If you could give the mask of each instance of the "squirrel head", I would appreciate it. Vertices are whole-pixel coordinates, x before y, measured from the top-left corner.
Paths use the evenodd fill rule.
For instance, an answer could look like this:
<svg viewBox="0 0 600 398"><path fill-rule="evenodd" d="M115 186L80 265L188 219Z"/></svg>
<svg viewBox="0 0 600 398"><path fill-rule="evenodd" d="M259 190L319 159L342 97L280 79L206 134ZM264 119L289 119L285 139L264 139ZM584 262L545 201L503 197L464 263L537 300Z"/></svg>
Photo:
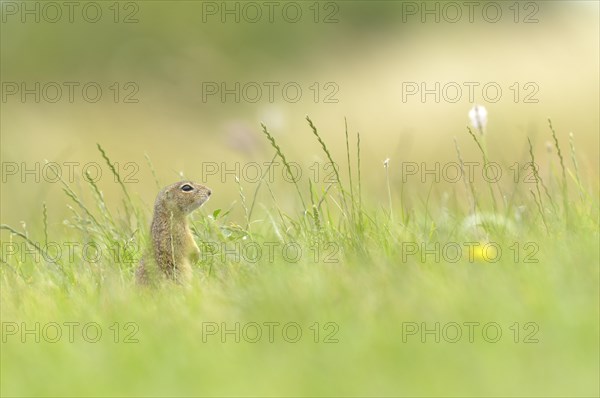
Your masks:
<svg viewBox="0 0 600 398"><path fill-rule="evenodd" d="M186 215L198 208L208 200L211 195L211 191L208 187L189 181L180 181L164 188L158 196L156 205L162 206L176 214Z"/></svg>

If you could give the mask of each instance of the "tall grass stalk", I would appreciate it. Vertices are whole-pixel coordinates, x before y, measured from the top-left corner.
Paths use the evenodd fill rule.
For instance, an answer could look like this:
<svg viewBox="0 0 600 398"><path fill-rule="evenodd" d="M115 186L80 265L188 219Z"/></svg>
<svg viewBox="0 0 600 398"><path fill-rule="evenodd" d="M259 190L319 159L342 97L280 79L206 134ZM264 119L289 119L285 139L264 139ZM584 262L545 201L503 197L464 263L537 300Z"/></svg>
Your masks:
<svg viewBox="0 0 600 398"><path fill-rule="evenodd" d="M386 180L388 195L389 210L390 220L392 224L394 223L393 206L392 199L390 182L389 175L389 159L384 160L384 167L386 176Z"/></svg>
<svg viewBox="0 0 600 398"><path fill-rule="evenodd" d="M536 189L537 191L537 199L536 196L531 189L530 191L533 196L540 213L543 222L546 228L547 232L549 232L545 217L545 213L541 195L540 187L539 186L542 181L537 167L535 161L534 153L533 152L533 147L530 139L528 136L529 151L532 167L532 171L534 175Z"/></svg>
<svg viewBox="0 0 600 398"><path fill-rule="evenodd" d="M361 230L363 229L362 216L363 216L362 203L362 199L361 176L361 150L360 152L361 145L360 134L361 133L357 132L357 165L358 187L358 217L359 225Z"/></svg>
<svg viewBox="0 0 600 398"><path fill-rule="evenodd" d="M572 131L569 134L569 140L570 152L571 160L574 166L575 172L575 178L578 189L578 192L581 200L584 200L584 192L581 181L580 176L578 164L576 154L574 143L574 137Z"/></svg>
<svg viewBox="0 0 600 398"><path fill-rule="evenodd" d="M244 210L244 214L246 223L245 229L249 232L250 232L250 223L249 212L248 208L246 204L246 196L244 195L244 191L239 178L236 174L235 178L236 184L237 184L240 197L243 210Z"/></svg>
<svg viewBox="0 0 600 398"><path fill-rule="evenodd" d="M531 194L540 214L547 233L548 235L550 232L547 223L545 219L544 212L543 208L541 204L541 196L539 202L534 192L530 188L530 194ZM539 196L539 188L538 190L538 198Z"/></svg>
<svg viewBox="0 0 600 398"><path fill-rule="evenodd" d="M248 216L248 218L250 221L254 210L259 191L261 187L265 177L267 176L274 162L278 155L276 152L275 154L269 163L265 171L261 176L254 191L253 197Z"/></svg>
<svg viewBox="0 0 600 398"><path fill-rule="evenodd" d="M348 215L349 210L347 204L345 191L342 184L337 165L334 161L329 150L327 146L323 140L320 136L316 127L308 115L306 119L313 133L317 139L326 155L329 161L333 168L337 183L339 188L343 203L345 216L349 219L352 219Z"/></svg>
<svg viewBox="0 0 600 398"><path fill-rule="evenodd" d="M134 206L128 191L123 182L121 177L119 173L116 169L114 165L110 160L105 151L98 142L97 147L100 152L102 157L105 161L116 179L122 190L127 200L126 202L125 209L127 216L127 225L129 225L131 217L135 213Z"/></svg>
<svg viewBox="0 0 600 398"><path fill-rule="evenodd" d="M97 199L96 201L98 205L100 212L104 218L110 225L115 226L114 220L107 206L102 193L94 180L90 177L89 172L86 171L85 179L87 183L91 186L94 194Z"/></svg>
<svg viewBox="0 0 600 398"><path fill-rule="evenodd" d="M488 159L486 151L480 142L472 131L468 125L467 130L473 139L480 150L482 154L484 165L484 170L486 170L488 165ZM490 194L492 201L494 212L497 213L497 204L494 192L493 193L493 188L490 181L486 177L486 182L488 186Z"/></svg>
<svg viewBox="0 0 600 398"><path fill-rule="evenodd" d="M160 183L158 178L153 164L148 154L146 152L144 155L149 168L153 176L156 187L159 191L162 187L162 185Z"/></svg>
<svg viewBox="0 0 600 398"><path fill-rule="evenodd" d="M473 215L476 214L477 208L478 207L477 198L473 183L469 178L469 182L465 177L465 173L464 162L462 158L461 151L455 136L454 139L455 148L459 162L460 167L462 175L462 179L468 196L469 192L471 195L471 199L472 205L471 212Z"/></svg>
<svg viewBox="0 0 600 398"><path fill-rule="evenodd" d="M556 215L559 213L554 201L551 196L548 188L544 182L543 178L539 175L539 168L535 160L532 144L528 137L529 152L531 163L532 173L534 174L534 178L536 182L536 189L537 187L540 203L541 205L542 201L540 192L538 184L542 186L545 194Z"/></svg>
<svg viewBox="0 0 600 398"><path fill-rule="evenodd" d="M44 237L44 241L46 247L48 244L48 226L47 211L47 207L45 201L43 204L42 213L43 227Z"/></svg>
<svg viewBox="0 0 600 398"><path fill-rule="evenodd" d="M345 137L347 157L347 162L349 181L352 212L352 217L354 220L355 214L355 200L353 188L352 173L351 169L350 152L349 142L348 129L347 119L345 116L344 120L345 128Z"/></svg>
<svg viewBox="0 0 600 398"><path fill-rule="evenodd" d="M563 202L565 217L565 222L568 227L569 225L569 213L568 196L567 187L566 170L562 153L559 144L556 133L554 129L550 117L548 120L549 127L551 131L558 157L559 157L560 165L562 172L562 185L561 183L562 190Z"/></svg>
<svg viewBox="0 0 600 398"><path fill-rule="evenodd" d="M292 178L297 192L299 197L302 204L304 214L306 214L307 208L303 197L301 192L297 181L294 177L289 164L279 146L276 142L274 138L269 132L265 124L261 122L262 131L275 150L277 154L282 160L290 178Z"/></svg>

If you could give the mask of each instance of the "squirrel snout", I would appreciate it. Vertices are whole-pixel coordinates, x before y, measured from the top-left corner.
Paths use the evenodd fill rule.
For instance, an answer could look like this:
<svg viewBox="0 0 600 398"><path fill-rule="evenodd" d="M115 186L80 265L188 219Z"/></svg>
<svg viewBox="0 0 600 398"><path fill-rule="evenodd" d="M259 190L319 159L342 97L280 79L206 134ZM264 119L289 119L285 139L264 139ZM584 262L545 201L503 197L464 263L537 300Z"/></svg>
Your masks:
<svg viewBox="0 0 600 398"><path fill-rule="evenodd" d="M209 188L207 191L207 195L210 197L212 193L212 192Z"/></svg>

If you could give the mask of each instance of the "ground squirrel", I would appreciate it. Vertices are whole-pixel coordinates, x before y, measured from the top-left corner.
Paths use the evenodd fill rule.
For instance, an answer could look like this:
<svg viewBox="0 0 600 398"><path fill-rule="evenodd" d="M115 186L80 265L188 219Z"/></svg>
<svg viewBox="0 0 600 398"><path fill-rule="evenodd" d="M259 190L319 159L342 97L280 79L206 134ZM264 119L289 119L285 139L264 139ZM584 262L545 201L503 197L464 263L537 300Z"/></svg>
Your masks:
<svg viewBox="0 0 600 398"><path fill-rule="evenodd" d="M189 181L180 181L162 189L157 196L154 207L154 213L151 228L151 237L152 245L150 250L142 258L136 272L136 281L141 284L147 284L154 281L162 276L181 283L189 283L192 273L191 264L199 259L200 251L193 238L187 219L187 215L207 201L211 195L211 190L205 186Z"/></svg>

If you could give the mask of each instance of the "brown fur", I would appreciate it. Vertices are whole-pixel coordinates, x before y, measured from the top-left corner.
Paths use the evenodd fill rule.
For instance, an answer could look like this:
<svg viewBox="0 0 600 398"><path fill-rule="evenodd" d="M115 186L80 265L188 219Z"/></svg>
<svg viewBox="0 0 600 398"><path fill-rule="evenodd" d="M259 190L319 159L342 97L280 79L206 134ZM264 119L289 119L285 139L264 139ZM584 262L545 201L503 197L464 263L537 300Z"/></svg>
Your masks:
<svg viewBox="0 0 600 398"><path fill-rule="evenodd" d="M187 219L188 214L199 207L208 200L211 194L211 190L205 186L189 181L181 181L163 188L157 196L154 207L154 213L151 228L152 249L142 259L136 271L136 281L141 284L148 284L154 282L161 277L176 281L180 283L189 283L192 276L191 264L198 260L200 251L193 238ZM181 190L186 185L193 189L189 191Z"/></svg>

